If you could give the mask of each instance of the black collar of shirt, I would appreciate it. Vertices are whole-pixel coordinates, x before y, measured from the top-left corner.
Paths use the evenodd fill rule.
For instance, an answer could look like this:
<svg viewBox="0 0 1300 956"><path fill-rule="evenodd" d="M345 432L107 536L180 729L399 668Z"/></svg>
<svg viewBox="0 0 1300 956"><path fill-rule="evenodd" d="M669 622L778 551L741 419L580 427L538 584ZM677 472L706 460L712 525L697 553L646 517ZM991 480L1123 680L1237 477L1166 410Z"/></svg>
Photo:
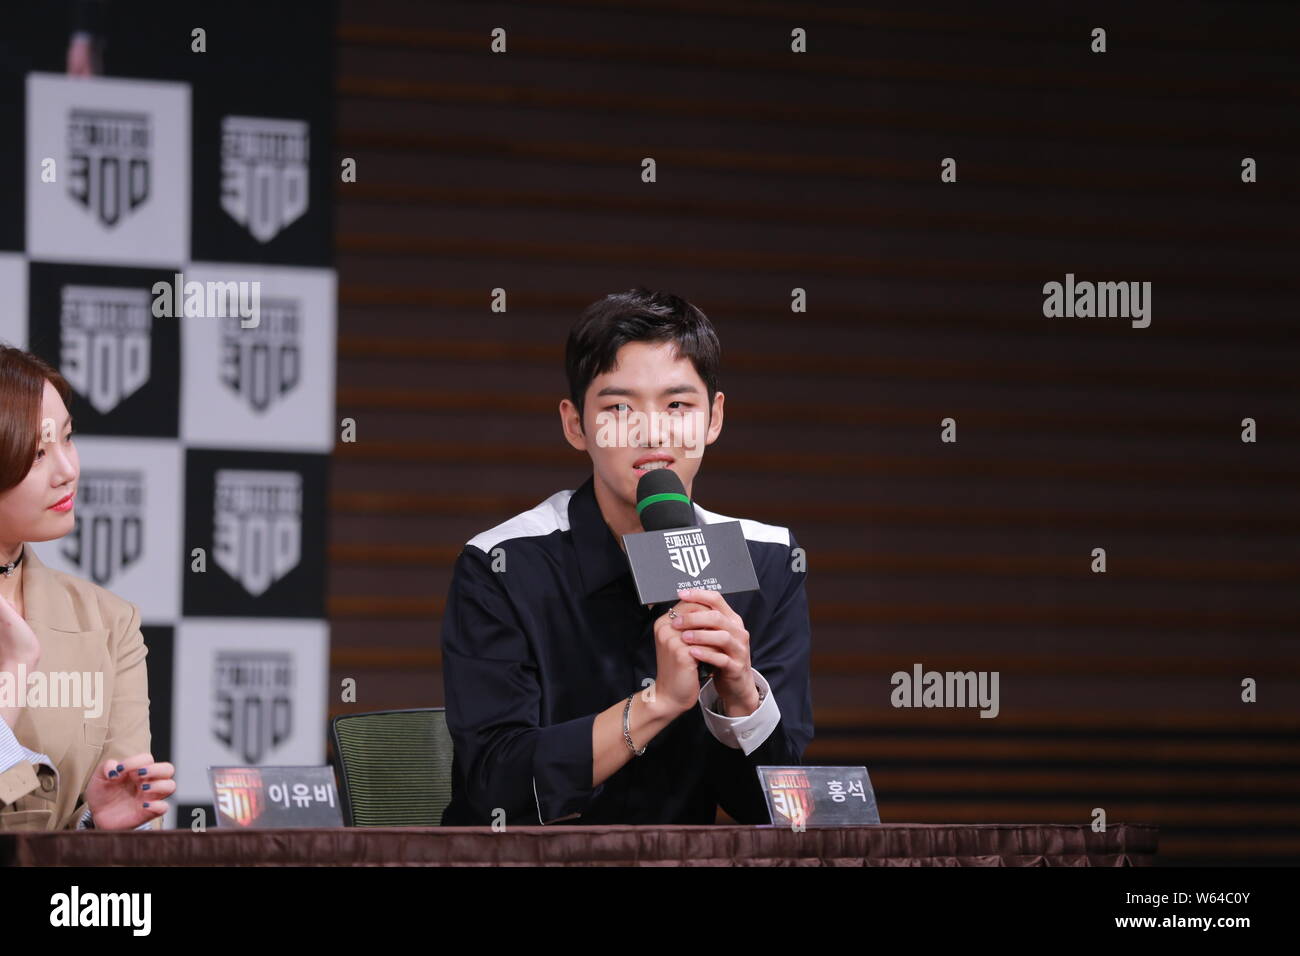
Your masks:
<svg viewBox="0 0 1300 956"><path fill-rule="evenodd" d="M569 521L585 595L590 596L614 582L626 577L628 587L634 589L628 559L619 542L604 520L594 493L594 475L591 475L571 496L568 506ZM703 522L703 517L695 510L697 522Z"/></svg>

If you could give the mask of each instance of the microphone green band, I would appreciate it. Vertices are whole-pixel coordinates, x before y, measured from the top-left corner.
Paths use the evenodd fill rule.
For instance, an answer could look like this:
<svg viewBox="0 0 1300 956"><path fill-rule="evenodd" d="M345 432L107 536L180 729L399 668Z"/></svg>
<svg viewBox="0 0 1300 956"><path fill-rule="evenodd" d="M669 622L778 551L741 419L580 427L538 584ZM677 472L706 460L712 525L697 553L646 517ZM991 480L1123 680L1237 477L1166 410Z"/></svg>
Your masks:
<svg viewBox="0 0 1300 956"><path fill-rule="evenodd" d="M686 495L675 493L659 493L648 496L637 503L637 514L640 515L645 508L652 504L667 500L680 501L690 506L690 500Z"/></svg>

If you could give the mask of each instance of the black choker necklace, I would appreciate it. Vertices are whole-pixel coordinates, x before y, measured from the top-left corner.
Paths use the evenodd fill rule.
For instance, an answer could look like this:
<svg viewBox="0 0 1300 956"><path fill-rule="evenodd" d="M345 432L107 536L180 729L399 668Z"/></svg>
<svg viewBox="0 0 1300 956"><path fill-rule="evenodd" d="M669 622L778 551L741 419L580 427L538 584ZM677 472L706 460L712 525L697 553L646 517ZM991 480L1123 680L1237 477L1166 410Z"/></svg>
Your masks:
<svg viewBox="0 0 1300 956"><path fill-rule="evenodd" d="M19 555L13 562L6 564L0 562L0 571L8 578L22 561L24 549L20 549Z"/></svg>

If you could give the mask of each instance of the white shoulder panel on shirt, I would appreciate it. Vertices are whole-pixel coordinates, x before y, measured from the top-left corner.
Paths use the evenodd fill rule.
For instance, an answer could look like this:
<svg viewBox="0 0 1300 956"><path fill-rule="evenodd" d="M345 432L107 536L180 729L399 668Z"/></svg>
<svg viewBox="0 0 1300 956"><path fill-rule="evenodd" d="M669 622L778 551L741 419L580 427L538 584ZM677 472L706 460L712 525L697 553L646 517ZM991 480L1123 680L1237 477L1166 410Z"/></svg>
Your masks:
<svg viewBox="0 0 1300 956"><path fill-rule="evenodd" d="M790 536L788 528L769 524L745 518L738 519L708 511L695 503L695 510L708 524L739 520L743 535L748 540L781 543L788 547L790 543Z"/></svg>
<svg viewBox="0 0 1300 956"><path fill-rule="evenodd" d="M516 538L548 535L556 531L569 530L568 509L569 500L575 492L570 489L557 492L527 511L521 513L471 538L467 543L487 553L500 542ZM744 537L748 540L778 543L789 546L790 538L788 528L769 524L746 518L737 519L709 511L695 503L696 513L709 524L736 520L740 522Z"/></svg>
<svg viewBox="0 0 1300 956"><path fill-rule="evenodd" d="M487 553L501 541L522 537L543 536L556 532L569 530L568 507L569 499L575 493L573 489L558 491L528 511L523 512L488 530L480 533L466 542Z"/></svg>

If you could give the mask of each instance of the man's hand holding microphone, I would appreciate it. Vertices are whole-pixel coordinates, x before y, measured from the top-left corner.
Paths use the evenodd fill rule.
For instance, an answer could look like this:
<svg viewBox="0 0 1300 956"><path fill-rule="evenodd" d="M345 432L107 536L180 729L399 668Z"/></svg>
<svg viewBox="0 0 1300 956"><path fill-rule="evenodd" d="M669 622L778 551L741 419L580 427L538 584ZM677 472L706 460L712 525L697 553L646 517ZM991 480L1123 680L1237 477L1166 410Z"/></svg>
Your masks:
<svg viewBox="0 0 1300 956"><path fill-rule="evenodd" d="M672 719L696 705L700 689L698 664L704 663L713 667L713 681L728 716L747 716L759 707L759 694L752 675L748 632L743 621L718 591L694 589L678 592L682 600L655 621L657 674L653 689L655 697L666 699L663 711Z"/></svg>

